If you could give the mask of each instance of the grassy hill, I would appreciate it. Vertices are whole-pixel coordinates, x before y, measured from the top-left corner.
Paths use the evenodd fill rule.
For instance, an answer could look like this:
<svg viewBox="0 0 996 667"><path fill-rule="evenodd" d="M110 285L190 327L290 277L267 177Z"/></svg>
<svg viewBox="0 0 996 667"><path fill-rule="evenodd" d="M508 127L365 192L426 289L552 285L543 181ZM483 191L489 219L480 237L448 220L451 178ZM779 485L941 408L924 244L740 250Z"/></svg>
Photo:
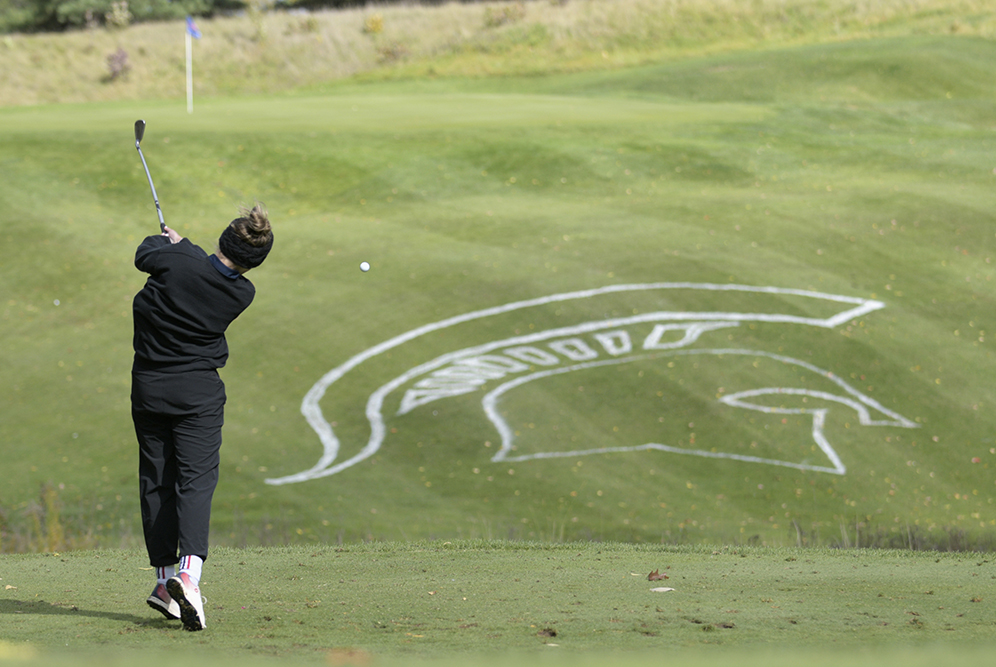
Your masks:
<svg viewBox="0 0 996 667"><path fill-rule="evenodd" d="M139 544L134 439L129 416L130 300L144 280L130 263L136 245L157 223L130 129L138 117L149 123L144 146L167 222L209 250L240 202L262 199L273 213L277 242L268 263L251 274L258 300L231 328L226 441L213 521L214 543L230 545L456 538L966 548L992 546L995 445L992 434L993 228L993 42L983 36L928 33L954 16L925 3L904 14L886 2L891 18L873 24L891 35L845 40L806 30L765 44L724 39L640 66L488 78L469 68L480 53L439 57L452 76L417 79L418 58L353 81L281 94L204 96L189 117L174 93L148 97L137 87L114 101L4 108L0 181L4 359L0 381L9 390L0 432L7 476L0 494L2 551ZM336 445L335 474L277 486L266 481L335 470L316 463ZM966 10L957 21L982 33L991 16ZM436 400L416 405L420 381L437 390ZM463 360L499 356L469 372ZM579 70L566 59L540 69Z"/></svg>

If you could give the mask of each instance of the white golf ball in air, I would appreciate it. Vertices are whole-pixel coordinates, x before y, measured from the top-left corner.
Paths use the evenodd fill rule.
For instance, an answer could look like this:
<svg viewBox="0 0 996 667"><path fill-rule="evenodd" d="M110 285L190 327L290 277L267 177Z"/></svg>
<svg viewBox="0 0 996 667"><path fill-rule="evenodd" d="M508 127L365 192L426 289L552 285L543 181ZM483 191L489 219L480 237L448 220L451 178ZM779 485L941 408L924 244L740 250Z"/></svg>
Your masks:
<svg viewBox="0 0 996 667"><path fill-rule="evenodd" d="M360 270L364 272L366 272L370 270L370 265L368 262L364 261L360 263Z"/></svg>

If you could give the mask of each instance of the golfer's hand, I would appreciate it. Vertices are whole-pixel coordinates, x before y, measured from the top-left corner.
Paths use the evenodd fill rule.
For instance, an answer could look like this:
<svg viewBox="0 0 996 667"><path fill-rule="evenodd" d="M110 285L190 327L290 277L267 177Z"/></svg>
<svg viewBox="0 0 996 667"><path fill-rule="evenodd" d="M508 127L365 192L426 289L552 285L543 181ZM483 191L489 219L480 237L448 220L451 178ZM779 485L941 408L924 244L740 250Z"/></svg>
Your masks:
<svg viewBox="0 0 996 667"><path fill-rule="evenodd" d="M162 235L168 237L170 240L171 244L175 244L182 240L183 238L179 233L165 225Z"/></svg>

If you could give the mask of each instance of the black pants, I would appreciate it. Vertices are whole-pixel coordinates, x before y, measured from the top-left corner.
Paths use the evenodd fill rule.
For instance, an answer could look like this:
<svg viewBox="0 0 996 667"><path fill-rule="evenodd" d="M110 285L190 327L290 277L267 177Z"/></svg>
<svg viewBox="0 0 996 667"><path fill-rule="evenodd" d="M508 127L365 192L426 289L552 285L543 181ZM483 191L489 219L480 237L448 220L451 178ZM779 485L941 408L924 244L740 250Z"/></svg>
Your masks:
<svg viewBox="0 0 996 667"><path fill-rule="evenodd" d="M193 555L207 559L211 502L218 479L222 428L224 420L225 388L216 371L196 371L180 373L167 373L156 371L132 371L132 414L140 449L139 483L144 536L152 567L165 567L177 563L182 556Z"/></svg>

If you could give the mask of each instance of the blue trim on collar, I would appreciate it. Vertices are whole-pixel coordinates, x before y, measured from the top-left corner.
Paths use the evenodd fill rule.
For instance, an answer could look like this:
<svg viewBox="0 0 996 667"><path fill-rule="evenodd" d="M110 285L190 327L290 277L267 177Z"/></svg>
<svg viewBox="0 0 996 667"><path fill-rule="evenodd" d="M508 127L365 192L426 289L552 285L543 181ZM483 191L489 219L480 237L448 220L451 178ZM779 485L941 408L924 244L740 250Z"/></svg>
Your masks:
<svg viewBox="0 0 996 667"><path fill-rule="evenodd" d="M230 279L237 279L241 274L237 271L227 266L213 253L208 257L214 267L216 269L224 276Z"/></svg>

